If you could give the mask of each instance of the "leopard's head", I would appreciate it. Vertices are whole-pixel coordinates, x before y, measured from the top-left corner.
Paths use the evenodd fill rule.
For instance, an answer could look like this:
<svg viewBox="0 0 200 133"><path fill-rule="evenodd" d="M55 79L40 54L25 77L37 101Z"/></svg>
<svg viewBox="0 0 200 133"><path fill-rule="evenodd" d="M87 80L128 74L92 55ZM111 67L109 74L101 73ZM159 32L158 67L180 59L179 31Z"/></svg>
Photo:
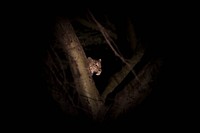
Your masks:
<svg viewBox="0 0 200 133"><path fill-rule="evenodd" d="M98 76L100 75L102 71L101 66L101 59L97 60L93 59L90 57L88 57L89 69L92 76L94 73Z"/></svg>

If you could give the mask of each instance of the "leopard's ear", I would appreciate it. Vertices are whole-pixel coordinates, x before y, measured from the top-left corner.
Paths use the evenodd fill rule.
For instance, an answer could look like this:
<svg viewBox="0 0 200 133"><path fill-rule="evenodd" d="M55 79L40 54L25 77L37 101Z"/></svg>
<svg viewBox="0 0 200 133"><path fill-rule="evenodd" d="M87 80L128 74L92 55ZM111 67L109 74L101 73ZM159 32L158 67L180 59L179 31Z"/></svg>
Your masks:
<svg viewBox="0 0 200 133"><path fill-rule="evenodd" d="M88 57L88 60L92 60L92 58L90 57Z"/></svg>
<svg viewBox="0 0 200 133"><path fill-rule="evenodd" d="M101 62L101 59L99 59L99 62Z"/></svg>

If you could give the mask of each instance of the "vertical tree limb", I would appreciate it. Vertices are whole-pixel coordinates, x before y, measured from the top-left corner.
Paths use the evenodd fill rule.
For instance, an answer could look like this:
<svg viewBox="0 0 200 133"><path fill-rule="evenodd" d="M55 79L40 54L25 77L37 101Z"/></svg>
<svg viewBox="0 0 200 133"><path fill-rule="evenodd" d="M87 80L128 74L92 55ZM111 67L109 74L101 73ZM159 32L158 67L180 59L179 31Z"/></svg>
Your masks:
<svg viewBox="0 0 200 133"><path fill-rule="evenodd" d="M93 80L89 73L89 68L87 63L87 59L83 49L78 39L70 22L68 19L60 19L59 23L57 25L57 37L59 41L63 46L67 54L71 71L74 79L76 89L79 95L79 98L81 102L83 110L87 112L84 112L89 115L94 118L95 118L101 104L100 96L98 91L96 88Z"/></svg>
<svg viewBox="0 0 200 133"><path fill-rule="evenodd" d="M127 18L127 37L130 45L133 51L135 51L137 46L137 40L136 35L134 31L134 27L130 19L131 18Z"/></svg>

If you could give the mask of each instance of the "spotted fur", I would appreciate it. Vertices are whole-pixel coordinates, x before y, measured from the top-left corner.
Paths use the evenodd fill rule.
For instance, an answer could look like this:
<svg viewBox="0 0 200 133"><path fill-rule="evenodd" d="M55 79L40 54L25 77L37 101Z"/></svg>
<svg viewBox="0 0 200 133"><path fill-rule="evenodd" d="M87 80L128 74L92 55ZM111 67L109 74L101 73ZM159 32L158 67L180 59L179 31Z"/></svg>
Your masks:
<svg viewBox="0 0 200 133"><path fill-rule="evenodd" d="M88 57L89 70L91 75L93 75L95 73L97 76L101 74L102 70L101 67L101 59L97 60L93 59L90 57Z"/></svg>

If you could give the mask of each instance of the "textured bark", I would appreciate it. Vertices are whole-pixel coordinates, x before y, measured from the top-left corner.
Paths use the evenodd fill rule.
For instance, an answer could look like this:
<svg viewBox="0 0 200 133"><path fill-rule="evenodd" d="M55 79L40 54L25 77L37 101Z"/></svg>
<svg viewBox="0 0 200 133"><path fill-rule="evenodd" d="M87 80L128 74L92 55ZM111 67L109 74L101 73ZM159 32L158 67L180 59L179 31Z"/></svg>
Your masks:
<svg viewBox="0 0 200 133"><path fill-rule="evenodd" d="M94 82L91 76L90 77L86 56L80 43L69 20L67 19L61 19L57 26L58 31L57 34L57 39L58 37L60 43L63 45L68 57L70 67L74 80L75 84L75 88L76 88L79 95L79 99L80 99L82 106L81 108L84 110L86 114L87 114L93 118L95 118L101 104L101 101L99 93L95 86Z"/></svg>

